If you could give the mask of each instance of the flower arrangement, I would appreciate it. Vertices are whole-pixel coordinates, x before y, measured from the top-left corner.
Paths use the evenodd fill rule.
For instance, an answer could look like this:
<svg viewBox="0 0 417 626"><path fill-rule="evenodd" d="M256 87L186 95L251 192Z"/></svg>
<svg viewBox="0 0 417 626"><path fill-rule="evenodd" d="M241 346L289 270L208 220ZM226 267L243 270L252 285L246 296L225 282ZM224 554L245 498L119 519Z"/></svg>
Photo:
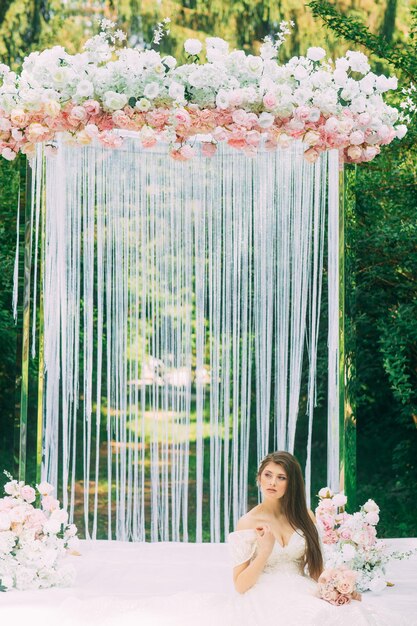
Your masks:
<svg viewBox="0 0 417 626"><path fill-rule="evenodd" d="M411 556L412 551L405 552L391 551L384 541L377 539L376 526L379 520L379 506L370 498L357 512L350 514L345 511L347 497L342 493L334 493L326 486L318 494L320 500L315 512L318 526L324 547L325 566L331 568L347 567L357 572L357 587L359 591L382 591L388 584L385 579L385 566L392 559L402 559Z"/></svg>
<svg viewBox="0 0 417 626"><path fill-rule="evenodd" d="M228 42L216 37L208 37L205 42L205 62L200 61L204 46L198 39L188 39L183 45L189 61L181 66L173 56L163 56L155 49L131 48L125 45L126 35L107 20L103 20L101 32L87 41L81 53L72 55L60 46L30 54L24 61L19 76L4 64L0 65L0 154L11 161L20 151L32 156L36 143L45 142L54 149L53 141L57 133L62 133L65 141L75 145L87 145L95 139L105 146L116 148L124 141L117 129L136 131L143 146L151 148L158 140L169 143L171 156L178 160L188 160L197 153L192 139L202 134L201 151L206 158L214 155L219 142L224 142L250 156L254 156L261 145L268 149L288 146L293 138L305 143L305 158L313 163L323 150L339 149L342 161L355 163L372 160L380 151L380 147L406 134L406 126L399 123L399 111L384 102L383 94L397 87L397 78L371 73L367 57L359 52L350 51L334 62L326 58L325 49L310 47L305 56L294 57L284 65L277 63L278 50L289 30L287 22L283 22L275 39L267 37L261 46L259 57L240 50L230 51ZM157 47L169 23L167 18L156 29L153 45Z"/></svg>
<svg viewBox="0 0 417 626"><path fill-rule="evenodd" d="M0 499L0 590L5 591L15 588L20 590L45 588L55 586L70 586L75 578L75 569L65 558L68 552L75 554L78 543L77 530L75 524L68 524L68 513L59 507L59 501L53 497L53 487L45 481L36 486L36 490L23 482L16 482L9 473L5 472L9 479L4 488L6 496ZM40 509L34 506L35 502L40 502Z"/></svg>
<svg viewBox="0 0 417 626"><path fill-rule="evenodd" d="M327 569L323 571L318 580L318 593L319 597L333 605L340 606L349 603L352 599L361 600L361 596L356 592L355 585L357 577L357 573L343 566L337 568Z"/></svg>

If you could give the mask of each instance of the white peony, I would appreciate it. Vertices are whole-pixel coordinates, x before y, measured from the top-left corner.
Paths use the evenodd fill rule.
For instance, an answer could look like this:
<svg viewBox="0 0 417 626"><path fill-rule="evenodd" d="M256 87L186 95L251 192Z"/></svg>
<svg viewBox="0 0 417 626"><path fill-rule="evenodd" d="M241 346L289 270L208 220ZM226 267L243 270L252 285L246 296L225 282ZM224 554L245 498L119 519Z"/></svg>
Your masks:
<svg viewBox="0 0 417 626"><path fill-rule="evenodd" d="M61 525L62 525L60 521L56 519L50 518L43 526L44 531L47 533L57 534L61 529Z"/></svg>
<svg viewBox="0 0 417 626"><path fill-rule="evenodd" d="M330 498L333 496L333 492L330 488L326 486L319 490L318 495L321 498Z"/></svg>
<svg viewBox="0 0 417 626"><path fill-rule="evenodd" d="M170 84L169 89L169 95L172 99L181 101L184 100L185 92L185 86L175 81L174 81Z"/></svg>
<svg viewBox="0 0 417 626"><path fill-rule="evenodd" d="M336 69L333 73L333 78L336 84L337 85L343 87L345 86L348 80L348 76L347 72L343 69Z"/></svg>
<svg viewBox="0 0 417 626"><path fill-rule="evenodd" d="M266 41L261 45L260 50L260 55L262 59L267 60L273 59L277 55L277 51L272 42L268 41Z"/></svg>
<svg viewBox="0 0 417 626"><path fill-rule="evenodd" d="M188 55L197 55L201 52L202 48L203 47L201 42L197 39L191 38L192 39L187 39L184 44L184 48Z"/></svg>
<svg viewBox="0 0 417 626"><path fill-rule="evenodd" d="M227 54L229 48L229 44L224 39L217 37L210 37L206 38L206 45L207 49L209 48L213 48L217 50L221 53L223 54Z"/></svg>
<svg viewBox="0 0 417 626"><path fill-rule="evenodd" d="M104 95L103 99L103 103L106 108L110 110L118 110L123 108L127 103L128 99L125 94L120 94L116 92L112 91L107 91Z"/></svg>
<svg viewBox="0 0 417 626"><path fill-rule="evenodd" d="M300 63L294 70L293 74L296 79L300 81L306 78L309 74L308 70L302 65Z"/></svg>
<svg viewBox="0 0 417 626"><path fill-rule="evenodd" d="M325 57L326 56L326 52L323 48L319 47L309 47L307 51L307 58L313 61L319 61Z"/></svg>
<svg viewBox="0 0 417 626"><path fill-rule="evenodd" d="M25 484L23 482L19 483L15 480L12 480L4 485L4 489L5 493L14 497L18 496L20 492L20 488Z"/></svg>

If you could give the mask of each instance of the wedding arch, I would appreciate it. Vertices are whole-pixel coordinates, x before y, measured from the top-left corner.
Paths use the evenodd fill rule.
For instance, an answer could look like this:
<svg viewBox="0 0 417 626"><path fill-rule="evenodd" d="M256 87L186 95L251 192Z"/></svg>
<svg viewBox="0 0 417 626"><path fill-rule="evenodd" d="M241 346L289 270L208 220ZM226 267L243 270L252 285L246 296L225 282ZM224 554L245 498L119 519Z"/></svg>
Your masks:
<svg viewBox="0 0 417 626"><path fill-rule="evenodd" d="M153 51L121 50L117 61L108 60L106 39L98 35L83 55L68 55L60 47L28 59L11 105L9 91L0 89L3 123L11 137L1 154L13 159L18 149L30 155L32 172L26 215L21 417L19 466L22 478L25 470L29 349L39 352L37 454L38 476L56 485L71 516L82 508L86 537L97 537L100 502L106 501L106 533L109 538L141 540L202 540L221 541L247 507L249 456L259 461L271 448L293 451L302 393L308 417L305 472L308 500L311 492L311 451L316 387L317 351L325 255L328 312L328 418L327 472L329 487L353 489L354 459L354 415L345 394L349 365L344 352L344 164L372 160L381 146L403 133L380 94L393 87L388 78L371 76L365 55L350 52L333 68L321 61L325 53L318 47L280 67L273 58L274 44L266 41L259 57L247 57L240 51L229 53L223 41L215 38L207 46L207 63L184 68ZM51 84L59 73L58 99L51 96ZM302 385L303 362L307 372L306 386ZM42 104L34 108L34 89ZM360 80L348 77L348 71L360 74ZM193 59L200 52L193 43Z"/></svg>

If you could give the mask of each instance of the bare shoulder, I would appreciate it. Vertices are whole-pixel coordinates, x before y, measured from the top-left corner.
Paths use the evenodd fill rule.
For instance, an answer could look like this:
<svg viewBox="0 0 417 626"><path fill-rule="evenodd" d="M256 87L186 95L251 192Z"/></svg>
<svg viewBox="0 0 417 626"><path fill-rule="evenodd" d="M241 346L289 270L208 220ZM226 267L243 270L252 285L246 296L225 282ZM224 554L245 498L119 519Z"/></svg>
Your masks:
<svg viewBox="0 0 417 626"><path fill-rule="evenodd" d="M312 510L308 510L309 515L313 522L316 524L316 519L314 514Z"/></svg>
<svg viewBox="0 0 417 626"><path fill-rule="evenodd" d="M258 519L257 521L256 511L257 507L256 507L241 517L238 521L236 526L236 530L244 530L255 529Z"/></svg>

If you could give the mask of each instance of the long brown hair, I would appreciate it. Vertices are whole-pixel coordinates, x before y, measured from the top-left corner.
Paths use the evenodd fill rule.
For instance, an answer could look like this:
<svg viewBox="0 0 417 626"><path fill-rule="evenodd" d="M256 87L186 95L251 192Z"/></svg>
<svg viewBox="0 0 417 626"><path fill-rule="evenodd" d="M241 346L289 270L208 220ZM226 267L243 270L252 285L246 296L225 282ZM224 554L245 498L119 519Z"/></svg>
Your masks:
<svg viewBox="0 0 417 626"><path fill-rule="evenodd" d="M285 493L281 499L281 504L283 513L294 530L299 529L303 531L306 541L307 547L305 557L305 564L307 565L310 576L317 580L323 570L323 559L320 546L317 528L309 514L306 503L305 488L304 482L300 465L296 458L291 454L285 451L278 451L269 454L263 459L259 467L257 475L258 481L267 464L271 462L281 465L284 469L287 475L287 485Z"/></svg>

